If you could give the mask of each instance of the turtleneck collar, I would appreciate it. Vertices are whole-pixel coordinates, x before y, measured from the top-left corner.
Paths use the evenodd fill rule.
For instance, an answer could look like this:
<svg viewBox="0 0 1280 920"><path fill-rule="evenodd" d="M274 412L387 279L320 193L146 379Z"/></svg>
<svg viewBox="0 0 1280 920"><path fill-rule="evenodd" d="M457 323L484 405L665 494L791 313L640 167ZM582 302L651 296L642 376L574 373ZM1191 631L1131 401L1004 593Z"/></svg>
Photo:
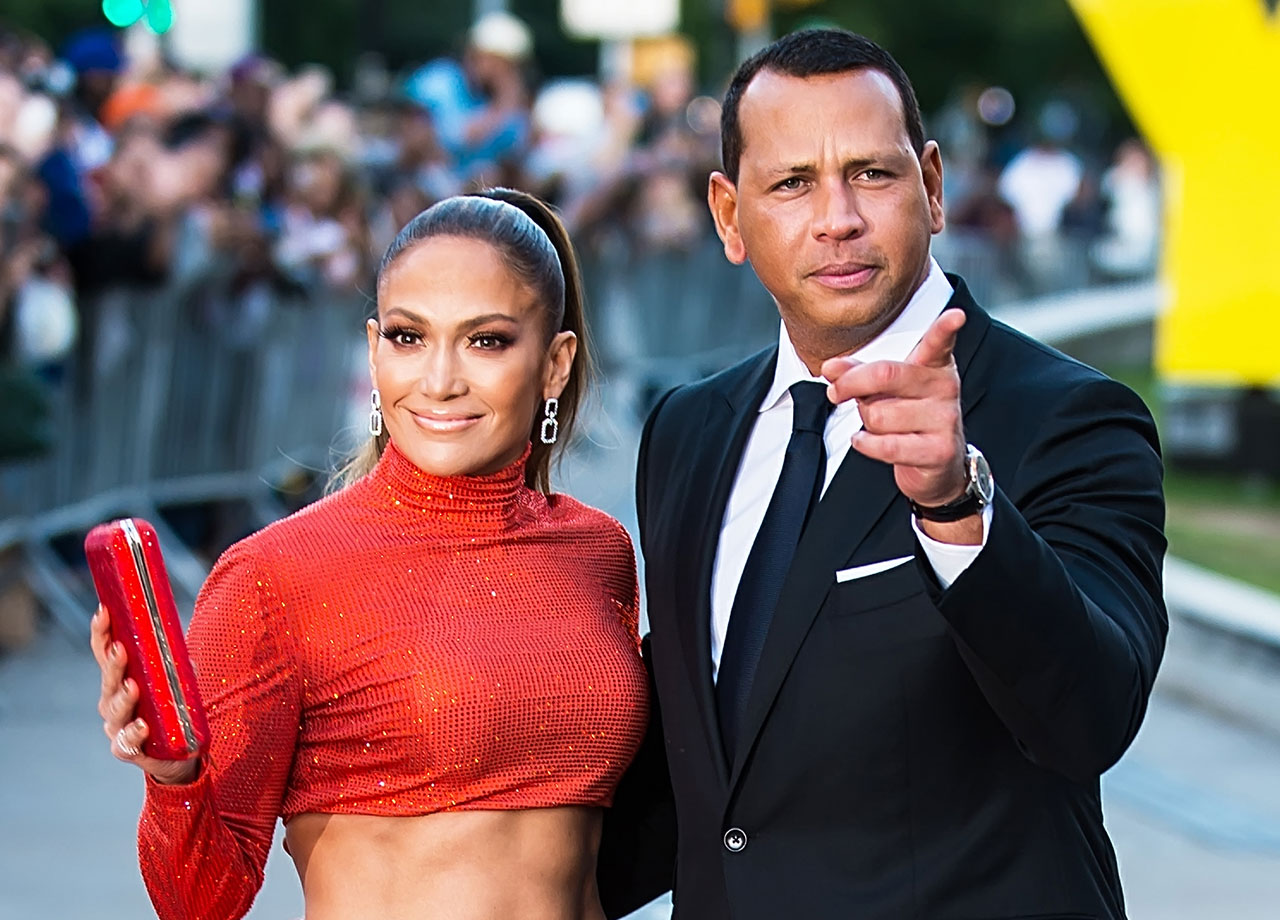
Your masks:
<svg viewBox="0 0 1280 920"><path fill-rule="evenodd" d="M537 494L525 486L524 476L532 445L527 446L520 458L495 473L475 476L439 476L422 471L389 441L386 448L370 478L379 492L392 505L421 515L424 521L451 525L470 530L503 530L512 523L528 498Z"/></svg>

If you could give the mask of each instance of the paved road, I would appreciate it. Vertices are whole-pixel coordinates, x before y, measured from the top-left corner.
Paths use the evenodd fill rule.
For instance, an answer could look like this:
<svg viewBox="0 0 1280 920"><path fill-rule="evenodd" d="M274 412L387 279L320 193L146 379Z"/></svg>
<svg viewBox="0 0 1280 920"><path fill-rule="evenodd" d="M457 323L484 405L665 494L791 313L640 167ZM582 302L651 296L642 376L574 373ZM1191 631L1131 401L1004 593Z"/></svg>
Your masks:
<svg viewBox="0 0 1280 920"><path fill-rule="evenodd" d="M1130 753L1104 781L1107 821L1118 850L1133 920L1274 920L1280 912L1280 726L1263 718L1243 717L1213 689L1253 678L1251 699L1280 687L1280 667L1274 657L1232 649L1229 643L1208 655L1205 643L1175 632L1165 673L1142 732ZM32 647L0 663L0 920L35 920L90 917L100 920L132 920L152 916L136 867L134 827L143 789L138 773L110 758L95 710L97 672L86 648L51 630ZM626 395L616 391L592 430L594 443L581 450L565 471L568 490L615 513L632 528L630 471L634 456L635 424L625 407ZM253 920L287 920L301 916L301 892L291 864L277 843L268 865L266 885L249 916ZM670 915L660 904L635 915L650 920Z"/></svg>

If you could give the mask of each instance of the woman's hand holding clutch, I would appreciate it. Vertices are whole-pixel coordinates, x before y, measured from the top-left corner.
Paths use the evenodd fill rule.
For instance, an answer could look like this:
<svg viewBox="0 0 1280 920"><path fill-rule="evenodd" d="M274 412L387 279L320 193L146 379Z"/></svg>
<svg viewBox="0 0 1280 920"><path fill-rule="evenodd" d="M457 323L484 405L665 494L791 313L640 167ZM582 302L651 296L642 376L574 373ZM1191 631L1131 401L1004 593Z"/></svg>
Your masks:
<svg viewBox="0 0 1280 920"><path fill-rule="evenodd" d="M149 726L136 714L140 690L134 681L125 677L127 654L123 645L112 638L110 618L104 608L100 606L91 621L91 647L101 671L102 681L98 710L104 721L104 732L110 740L112 754L118 759L136 765L158 782L165 784L185 784L194 781L200 770L199 755L187 760L163 760L147 756L141 749L149 734Z"/></svg>

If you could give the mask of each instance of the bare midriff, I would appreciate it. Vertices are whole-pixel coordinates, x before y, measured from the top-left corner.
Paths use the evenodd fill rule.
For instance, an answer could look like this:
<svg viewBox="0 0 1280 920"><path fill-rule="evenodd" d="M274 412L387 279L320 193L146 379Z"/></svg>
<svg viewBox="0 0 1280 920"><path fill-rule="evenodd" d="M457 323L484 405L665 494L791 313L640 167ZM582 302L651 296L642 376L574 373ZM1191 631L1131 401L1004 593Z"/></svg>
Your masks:
<svg viewBox="0 0 1280 920"><path fill-rule="evenodd" d="M291 818L286 827L286 844L301 877L308 920L587 920L604 920L595 882L596 855L600 839L601 809L573 806L505 811L462 811L410 817L307 813Z"/></svg>

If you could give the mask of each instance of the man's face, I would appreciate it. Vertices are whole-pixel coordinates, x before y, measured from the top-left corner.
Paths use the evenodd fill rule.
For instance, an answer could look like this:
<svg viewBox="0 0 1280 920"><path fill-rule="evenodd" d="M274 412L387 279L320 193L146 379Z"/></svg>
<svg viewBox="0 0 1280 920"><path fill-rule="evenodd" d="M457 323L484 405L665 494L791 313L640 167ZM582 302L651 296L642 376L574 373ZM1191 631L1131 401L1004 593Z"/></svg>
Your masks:
<svg viewBox="0 0 1280 920"><path fill-rule="evenodd" d="M464 68L475 86L484 93L493 93L504 78L508 78L517 65L508 59L493 53L470 48L464 58Z"/></svg>
<svg viewBox="0 0 1280 920"><path fill-rule="evenodd" d="M943 227L941 162L936 143L929 142L919 157L910 144L898 90L885 74L870 69L801 79L764 70L750 82L740 101L739 122L743 143L737 184L715 172L709 186L709 202L728 258L737 264L747 259L774 298L793 341L807 363L847 352L873 337L893 320L928 273L929 238Z"/></svg>

